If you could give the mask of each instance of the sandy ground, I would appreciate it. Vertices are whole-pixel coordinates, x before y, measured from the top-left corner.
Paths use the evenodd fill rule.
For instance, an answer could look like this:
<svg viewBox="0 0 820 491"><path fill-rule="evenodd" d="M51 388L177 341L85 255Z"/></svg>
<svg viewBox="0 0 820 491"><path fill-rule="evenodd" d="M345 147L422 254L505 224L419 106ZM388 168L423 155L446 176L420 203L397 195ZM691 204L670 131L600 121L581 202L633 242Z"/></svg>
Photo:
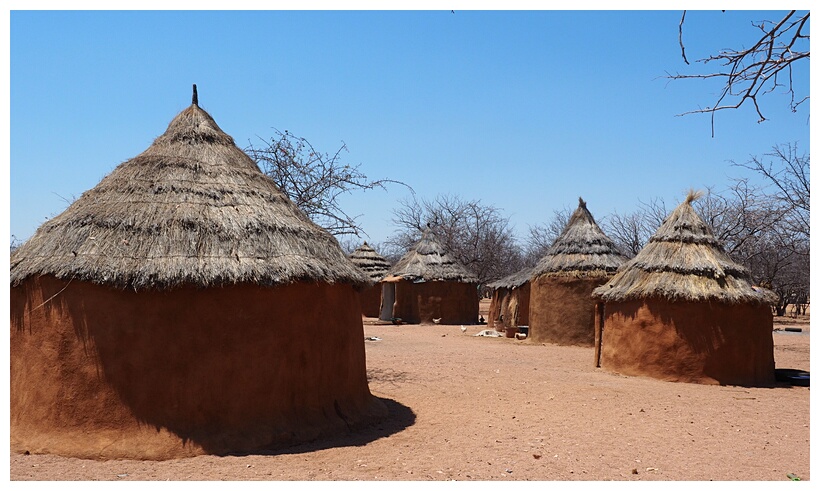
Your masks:
<svg viewBox="0 0 820 491"><path fill-rule="evenodd" d="M784 385L771 388L685 384L616 375L592 367L593 349L536 344L525 340L473 336L487 326L456 326L380 325L373 319L365 319L365 336L379 339L365 341L371 392L385 401L391 412L390 419L354 435L294 447L280 454L233 457L200 457L158 462L125 460L93 461L46 455L10 454L10 479L49 481L196 480L370 481L449 480L465 481L582 480L646 481L650 480L787 481L790 473L805 481L810 479L810 388ZM808 323L790 319L788 324L776 323L774 335L776 367L809 370L810 337ZM804 329L799 333L782 330L796 325Z"/></svg>

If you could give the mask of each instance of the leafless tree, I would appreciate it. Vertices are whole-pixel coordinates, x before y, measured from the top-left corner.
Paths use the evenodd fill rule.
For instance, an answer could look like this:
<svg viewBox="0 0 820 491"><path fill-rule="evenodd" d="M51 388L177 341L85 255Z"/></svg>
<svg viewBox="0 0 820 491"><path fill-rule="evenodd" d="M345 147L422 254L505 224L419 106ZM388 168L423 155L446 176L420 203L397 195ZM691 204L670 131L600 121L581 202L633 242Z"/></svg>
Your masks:
<svg viewBox="0 0 820 491"><path fill-rule="evenodd" d="M652 231L648 230L648 224L645 216L640 210L630 213L619 213L615 212L603 218L601 226L604 231L615 243L617 247L625 256L630 258L635 256L645 245L651 235Z"/></svg>
<svg viewBox="0 0 820 491"><path fill-rule="evenodd" d="M756 254L754 246L748 247L749 243L757 243L760 236L778 228L787 211L775 201L763 194L760 188L751 185L747 179L736 179L727 189L720 193L709 187L704 196L694 203L697 212L707 223L728 254L742 264L748 263L750 254Z"/></svg>
<svg viewBox="0 0 820 491"><path fill-rule="evenodd" d="M799 154L797 142L774 146L771 152L761 157L752 156L748 162L741 164L735 164L753 171L765 177L775 190L769 195L778 205L786 210L785 222L788 227L795 233L810 235L810 157L808 153Z"/></svg>
<svg viewBox="0 0 820 491"><path fill-rule="evenodd" d="M13 252L23 243L14 235L11 236L10 247L10 252Z"/></svg>
<svg viewBox="0 0 820 491"><path fill-rule="evenodd" d="M525 248L523 252L524 260L526 266L533 266L545 256L548 250L562 233L568 223L573 211L565 206L565 208L553 210L553 216L549 221L539 224L528 226L528 235L525 241Z"/></svg>
<svg viewBox="0 0 820 491"><path fill-rule="evenodd" d="M407 251L420 237L423 230L428 226L443 246L484 283L509 275L523 267L520 249L516 244L514 234L508 217L503 216L500 209L483 203L479 200L469 200L453 195L440 195L431 200L411 198L400 201L400 206L393 210L393 222L398 228L395 234L386 241L397 249Z"/></svg>
<svg viewBox="0 0 820 491"><path fill-rule="evenodd" d="M756 279L777 293L779 300L775 308L776 315L784 315L789 305L793 305L804 312L809 299L810 283L810 158L808 154L800 154L796 144L774 146L772 151L761 157L753 157L745 164L736 164L764 176L769 185L767 189L757 189L751 194L757 205L742 204L742 215L750 221L757 224L757 232L733 251L741 263L749 267Z"/></svg>
<svg viewBox="0 0 820 491"><path fill-rule="evenodd" d="M244 151L254 160L262 171L271 178L290 199L316 223L335 235L349 234L359 236L364 233L357 220L360 216L350 216L339 206L338 197L357 191L364 191L378 188L385 189L387 183L399 184L411 188L402 182L389 179L370 180L360 169L360 165L352 165L343 163L341 155L349 150L344 142L333 154L318 152L306 138L296 136L286 131L274 130L276 135L268 140L260 138L262 146L256 149L251 142Z"/></svg>
<svg viewBox="0 0 820 491"><path fill-rule="evenodd" d="M780 20L768 20L752 21L751 24L758 32L750 48L727 48L695 61L704 65L715 62L722 67L714 72L693 74L667 74L668 78L675 80L686 79L721 79L724 84L714 105L684 113L710 113L713 137L715 112L727 109L736 109L749 102L753 105L761 122L766 120L760 106L760 97L782 88L790 97L789 107L795 112L802 103L809 99L809 95L796 94L794 81L795 71L802 60L806 62L805 70L809 69L808 64L810 57L809 11L800 12L792 10L787 12ZM686 14L684 10L679 25L679 42L683 61L689 66L683 39L683 30Z"/></svg>
<svg viewBox="0 0 820 491"><path fill-rule="evenodd" d="M803 237L796 237L779 227L773 229L767 230L755 236L745 244L744 248L735 254L743 257L742 263L750 269L754 280L758 283L774 291L778 296L778 301L774 308L776 316L784 316L789 305L804 305L808 302L810 287L810 265L808 241Z"/></svg>
<svg viewBox="0 0 820 491"><path fill-rule="evenodd" d="M653 198L648 201L640 201L638 210L628 213L622 213L614 212L602 218L600 225L603 231L614 241L617 248L627 257L634 257L645 246L651 236L660 226L668 215L667 206L662 198Z"/></svg>

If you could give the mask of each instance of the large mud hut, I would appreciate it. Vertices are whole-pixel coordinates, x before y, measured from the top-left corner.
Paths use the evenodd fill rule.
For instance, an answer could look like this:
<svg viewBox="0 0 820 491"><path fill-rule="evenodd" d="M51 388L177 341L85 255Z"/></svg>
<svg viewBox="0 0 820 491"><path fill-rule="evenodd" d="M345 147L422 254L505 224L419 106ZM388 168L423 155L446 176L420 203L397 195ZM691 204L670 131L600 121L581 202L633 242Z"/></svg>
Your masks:
<svg viewBox="0 0 820 491"><path fill-rule="evenodd" d="M692 192L665 220L642 250L621 268L609 282L593 291L599 302L597 310L596 364L606 370L627 375L642 375L670 381L741 385L769 385L776 380L772 331L773 327L771 304L777 300L773 292L753 285L748 270L731 259L691 204L700 195Z"/></svg>
<svg viewBox="0 0 820 491"><path fill-rule="evenodd" d="M579 206L570 217L567 224L560 235L533 269L530 283L529 338L535 342L545 342L563 345L594 346L594 312L595 302L591 295L594 289L609 280L625 259L616 248L613 241L604 234L589 211L583 199L579 198Z"/></svg>
<svg viewBox="0 0 820 491"><path fill-rule="evenodd" d="M12 451L55 454L83 458L167 459L196 455L252 452L346 431L387 415L385 405L370 393L366 376L363 328L355 290L368 282L329 233L308 220L198 104L194 85L194 100L144 152L121 164L57 216L43 224L30 239L11 255L10 432Z"/></svg>
<svg viewBox="0 0 820 491"><path fill-rule="evenodd" d="M520 326L529 326L530 279L532 274L532 268L526 268L487 285L493 291L489 307L487 326L501 332L511 328L516 328Z"/></svg>
<svg viewBox="0 0 820 491"><path fill-rule="evenodd" d="M364 288L359 293L362 315L369 317L378 317L380 312L381 300L381 286L379 282L385 275L390 268L390 264L384 257L379 255L366 241L348 256L354 264L362 270L373 284Z"/></svg>
<svg viewBox="0 0 820 491"><path fill-rule="evenodd" d="M476 324L478 320L479 303L478 294L478 278L457 261L436 239L430 229L426 227L421 238L388 272L381 282L382 290L382 306L380 316L381 320L392 320L401 319L401 323L433 323L434 319L441 324Z"/></svg>

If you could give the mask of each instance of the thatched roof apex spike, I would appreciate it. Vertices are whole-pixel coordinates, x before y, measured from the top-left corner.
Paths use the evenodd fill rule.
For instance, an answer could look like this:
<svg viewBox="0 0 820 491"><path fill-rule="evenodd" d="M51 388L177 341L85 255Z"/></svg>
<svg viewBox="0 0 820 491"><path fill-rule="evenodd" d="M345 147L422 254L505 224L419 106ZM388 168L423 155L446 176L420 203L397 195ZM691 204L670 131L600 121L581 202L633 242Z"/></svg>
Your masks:
<svg viewBox="0 0 820 491"><path fill-rule="evenodd" d="M687 194L685 201L687 204L691 204L694 201L699 199L703 196L703 192L698 190L690 189L688 193Z"/></svg>
<svg viewBox="0 0 820 491"><path fill-rule="evenodd" d="M198 99L197 88L196 84L193 84L192 104L198 106Z"/></svg>
<svg viewBox="0 0 820 491"><path fill-rule="evenodd" d="M579 207L586 209L586 203L583 199L583 198L579 196Z"/></svg>

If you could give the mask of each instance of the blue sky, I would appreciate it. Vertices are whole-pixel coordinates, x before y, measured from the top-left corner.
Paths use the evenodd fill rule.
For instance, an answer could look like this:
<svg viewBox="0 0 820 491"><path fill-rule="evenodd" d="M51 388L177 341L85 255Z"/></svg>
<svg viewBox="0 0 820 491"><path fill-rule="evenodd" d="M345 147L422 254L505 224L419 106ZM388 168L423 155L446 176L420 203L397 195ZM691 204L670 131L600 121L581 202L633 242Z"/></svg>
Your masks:
<svg viewBox="0 0 820 491"><path fill-rule="evenodd" d="M580 195L599 221L609 213L635 211L641 202L660 197L672 206L682 200L688 188L726 188L731 177L748 177L751 173L728 163L764 154L777 144L797 141L801 150L810 151L809 105L792 114L786 96L776 93L762 99L762 110L769 120L759 125L752 107L718 113L713 138L708 115L676 116L681 113L714 104L720 85L705 81L668 81L664 74L704 72L702 64L683 64L677 34L681 11L447 11L10 11L10 235L24 241L47 219L65 210L68 200L81 195L122 162L142 152L191 101L191 84L197 84L200 104L241 147L273 135L273 127L307 138L319 150L332 153L345 141L349 151L344 158L371 178L393 178L411 185L419 199L447 193L499 207L523 240L528 226L550 221L555 209L574 208ZM783 13L740 11L689 11L683 36L690 62L723 48L749 44L758 36L750 21L779 18ZM346 196L341 203L349 215L357 215L371 243L383 243L395 230L392 211L411 195L405 187L395 186ZM808 66L795 74L797 90L808 94Z"/></svg>

